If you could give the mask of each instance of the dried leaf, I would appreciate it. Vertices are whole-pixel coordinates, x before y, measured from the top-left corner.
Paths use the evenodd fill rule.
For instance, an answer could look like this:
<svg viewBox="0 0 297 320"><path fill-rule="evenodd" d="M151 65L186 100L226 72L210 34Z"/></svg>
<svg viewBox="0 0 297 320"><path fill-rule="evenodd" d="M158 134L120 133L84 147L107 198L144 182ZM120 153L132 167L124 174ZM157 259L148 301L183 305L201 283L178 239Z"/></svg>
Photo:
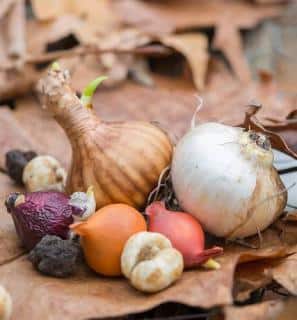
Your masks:
<svg viewBox="0 0 297 320"><path fill-rule="evenodd" d="M31 91L34 86L36 82L40 77L41 73L32 66L27 65L20 70L14 70L0 71L0 101L13 98L24 94Z"/></svg>
<svg viewBox="0 0 297 320"><path fill-rule="evenodd" d="M233 22L232 18L227 14L223 14L220 18L217 23L217 27L214 39L212 44L214 48L222 51L232 66L233 70L237 76L242 82L246 83L250 81L251 77L249 67L245 58L244 57L241 36L240 32L237 27Z"/></svg>
<svg viewBox="0 0 297 320"><path fill-rule="evenodd" d="M285 216L284 215L283 220L287 222L287 221L290 222L296 222L297 220L297 210L292 210L294 211L287 212Z"/></svg>
<svg viewBox="0 0 297 320"><path fill-rule="evenodd" d="M63 0L53 1L49 2L41 0L31 0L34 12L38 19L43 20L48 20L58 18L64 15L71 14L81 18L86 21L90 28L94 28L98 31L104 31L109 30L114 28L117 22L112 9L110 0L87 0L83 1L73 0ZM100 16L100 19L97 17Z"/></svg>
<svg viewBox="0 0 297 320"><path fill-rule="evenodd" d="M147 2L132 0L115 1L114 6L124 22L145 31L150 34L157 36L183 30L192 29L196 27L212 27L216 28L215 39L214 46L222 50L228 59L239 79L246 81L250 79L250 75L247 63L245 59L239 34L239 29L244 29L251 28L258 24L261 20L279 15L283 7L279 5L266 5L264 6L252 4L247 1L232 1L224 2L216 0L204 0L198 2L194 0L188 0L181 2L177 0L171 0L170 2L154 1Z"/></svg>
<svg viewBox="0 0 297 320"><path fill-rule="evenodd" d="M252 105L251 107L250 105L250 110L246 112L246 117L244 123L244 127L247 129L251 129L255 131L261 132L263 133L270 138L270 141L273 147L287 154L296 159L297 159L297 154L291 149L289 147L285 141L281 136L276 133L266 129L262 126L255 116L261 107L261 106Z"/></svg>
<svg viewBox="0 0 297 320"><path fill-rule="evenodd" d="M37 146L42 146L43 153L45 153L53 156L57 159L67 168L69 167L71 159L71 149L67 138L63 130L46 110L43 110L36 98L30 96L17 100L15 110L13 113L14 118L22 125L22 127L29 137L34 137L34 144Z"/></svg>
<svg viewBox="0 0 297 320"><path fill-rule="evenodd" d="M8 194L11 192L23 191L22 188L14 184L14 182L6 175L0 172L0 216L1 220L0 229L0 266L4 264L9 262L24 253L24 249L20 245L17 235L16 235L14 226L12 220L11 216L8 214L4 205L4 202Z"/></svg>
<svg viewBox="0 0 297 320"><path fill-rule="evenodd" d="M0 8L0 19L2 19L7 13L16 0L2 0Z"/></svg>
<svg viewBox="0 0 297 320"><path fill-rule="evenodd" d="M218 259L221 265L221 269L214 271L197 270L185 272L181 280L165 291L152 295L144 295L131 288L126 280L103 278L85 269L81 270L78 275L67 280L44 277L34 270L25 257L19 259L0 267L0 282L8 288L14 300L14 317L25 319L39 319L50 313L52 319L95 318L100 318L116 316L143 311L168 301L207 308L217 305L231 304L232 300L232 290L234 269L239 258L261 259L272 254L277 255L281 252L276 248L275 250L268 249L250 250L243 253L228 253ZM80 304L84 308L76 308ZM30 295L26 295L29 290ZM38 305L36 302L38 296Z"/></svg>
<svg viewBox="0 0 297 320"><path fill-rule="evenodd" d="M265 274L265 270L270 268L276 263L274 259L269 259L262 261L258 261L247 263L242 264L237 267L235 275L234 296L236 301L244 302L250 298L251 293L260 288L262 288L272 282L272 278L269 274Z"/></svg>
<svg viewBox="0 0 297 320"><path fill-rule="evenodd" d="M34 148L34 144L33 139L29 136L27 132L25 132L17 121L14 117L12 112L8 109L4 108L0 108L0 144L1 148L0 157L0 168L5 169L5 153L10 150L19 148L25 150Z"/></svg>
<svg viewBox="0 0 297 320"><path fill-rule="evenodd" d="M277 320L294 320L297 318L297 314L296 303L297 302L296 298L290 298L283 302L284 304L282 311L278 316L276 319Z"/></svg>
<svg viewBox="0 0 297 320"><path fill-rule="evenodd" d="M130 287L127 281L123 279L110 279L97 276L88 270L82 270L77 276L67 280L44 277L32 268L26 257L0 267L0 281L10 292L14 301L14 311L13 318L32 319L40 319L51 313L51 319L70 319L101 318L121 315L143 311L167 301L178 302L195 306L200 305L205 307L231 303L232 299L230 288L230 281L232 284L232 276L233 262L229 261L223 265L221 270L215 271L194 271L185 273L182 278L177 284L162 292L154 295L145 295ZM84 307L77 308L78 304Z"/></svg>
<svg viewBox="0 0 297 320"><path fill-rule="evenodd" d="M281 313L284 308L284 303L280 300L275 301L267 301L257 304L240 307L230 306L224 308L225 320L276 320Z"/></svg>
<svg viewBox="0 0 297 320"><path fill-rule="evenodd" d="M293 295L297 296L297 277L296 273L297 263L297 254L292 254L285 259L280 262L277 266L266 271L267 276L271 276L274 280L287 290Z"/></svg>
<svg viewBox="0 0 297 320"><path fill-rule="evenodd" d="M295 84L297 80L297 64L294 58L294 55L296 51L296 45L294 40L297 35L296 30L297 4L293 1L287 4L287 6L280 17L271 21L265 21L254 30L250 31L246 37L245 46L245 52L255 77L259 71L265 71L272 75L280 83L282 87L294 94L295 90Z"/></svg>
<svg viewBox="0 0 297 320"><path fill-rule="evenodd" d="M165 36L160 38L160 41L167 46L172 47L185 56L191 68L192 73L194 82L197 89L200 90L204 89L207 69L208 63L208 54L207 50L208 44L208 40L206 36L202 34L196 33L187 33L185 34L171 35Z"/></svg>

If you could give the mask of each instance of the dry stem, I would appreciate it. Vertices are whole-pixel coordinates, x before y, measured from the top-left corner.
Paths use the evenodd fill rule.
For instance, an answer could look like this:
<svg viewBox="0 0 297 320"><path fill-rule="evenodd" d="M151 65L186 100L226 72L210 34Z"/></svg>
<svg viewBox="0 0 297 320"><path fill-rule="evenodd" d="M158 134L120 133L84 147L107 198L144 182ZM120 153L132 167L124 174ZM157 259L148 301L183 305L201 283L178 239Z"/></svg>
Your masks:
<svg viewBox="0 0 297 320"><path fill-rule="evenodd" d="M159 45L147 45L149 46L135 48L131 49L124 49L114 48L102 49L98 47L94 46L80 46L74 49L70 50L61 50L42 54L35 56L29 56L25 59L25 63L30 64L44 63L49 62L63 58L68 58L76 56L94 55L98 55L107 53L122 54L132 54L142 56L155 56L157 57L162 56L166 56L172 54L172 50ZM11 68L15 66L8 65L0 66L0 70L6 70Z"/></svg>

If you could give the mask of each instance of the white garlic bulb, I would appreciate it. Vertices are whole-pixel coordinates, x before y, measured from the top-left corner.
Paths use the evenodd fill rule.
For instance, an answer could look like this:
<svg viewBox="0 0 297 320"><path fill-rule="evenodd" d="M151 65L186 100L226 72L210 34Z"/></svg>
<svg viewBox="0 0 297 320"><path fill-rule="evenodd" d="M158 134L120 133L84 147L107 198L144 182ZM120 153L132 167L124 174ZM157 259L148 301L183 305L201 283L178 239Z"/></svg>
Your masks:
<svg viewBox="0 0 297 320"><path fill-rule="evenodd" d="M121 266L122 272L130 281L132 285L137 289L144 292L156 292L164 289L176 281L182 274L184 265L183 264L183 258L180 252L173 248L169 239L159 233L149 232L139 232L129 238L124 248L121 258Z"/></svg>
<svg viewBox="0 0 297 320"><path fill-rule="evenodd" d="M262 134L249 131L245 131L241 128L232 127L217 123L204 123L193 128L178 142L173 157L171 174L173 186L178 200L183 209L197 218L206 230L220 237L233 238L240 238L253 235L269 226L282 213L286 203L287 193L283 184L277 172L273 166L273 155L269 140Z"/></svg>

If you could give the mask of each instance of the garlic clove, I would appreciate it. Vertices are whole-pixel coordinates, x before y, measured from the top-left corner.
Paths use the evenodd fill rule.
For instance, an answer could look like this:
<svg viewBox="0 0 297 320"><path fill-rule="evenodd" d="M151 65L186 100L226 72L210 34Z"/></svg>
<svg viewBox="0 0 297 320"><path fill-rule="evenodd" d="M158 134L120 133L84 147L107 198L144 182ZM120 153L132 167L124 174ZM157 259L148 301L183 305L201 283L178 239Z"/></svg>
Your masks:
<svg viewBox="0 0 297 320"><path fill-rule="evenodd" d="M124 248L121 259L121 264L122 272L130 281L133 286L139 290L145 292L157 292L167 287L177 280L181 275L183 271L183 258L180 252L173 248L170 241L164 236L158 233L148 232L140 232L130 237Z"/></svg>
<svg viewBox="0 0 297 320"><path fill-rule="evenodd" d="M143 261L136 265L132 272L130 279L133 286L139 290L146 292L157 292L162 290L168 287L180 277L183 271L183 263L182 256L179 251L173 248L169 248L161 251L151 260Z"/></svg>
<svg viewBox="0 0 297 320"><path fill-rule="evenodd" d="M122 254L122 271L125 276L129 278L133 269L137 263L141 260L145 260L150 256L152 256L158 252L159 250L172 247L170 240L164 236L158 233L150 232L139 232L129 238L126 244Z"/></svg>
<svg viewBox="0 0 297 320"><path fill-rule="evenodd" d="M65 186L66 180L66 172L61 166L59 162L54 158L50 156L45 155L41 156L38 156L29 161L25 167L23 173L23 182L28 192L43 191L49 191L47 190L56 191L63 191Z"/></svg>
<svg viewBox="0 0 297 320"><path fill-rule="evenodd" d="M91 185L86 192L76 192L71 195L69 203L72 207L73 211L73 215L77 218L81 220L85 220L93 214L96 210L96 202L94 194L94 189Z"/></svg>
<svg viewBox="0 0 297 320"><path fill-rule="evenodd" d="M12 300L10 295L4 287L0 285L0 319L3 320L8 320L11 318L12 310Z"/></svg>

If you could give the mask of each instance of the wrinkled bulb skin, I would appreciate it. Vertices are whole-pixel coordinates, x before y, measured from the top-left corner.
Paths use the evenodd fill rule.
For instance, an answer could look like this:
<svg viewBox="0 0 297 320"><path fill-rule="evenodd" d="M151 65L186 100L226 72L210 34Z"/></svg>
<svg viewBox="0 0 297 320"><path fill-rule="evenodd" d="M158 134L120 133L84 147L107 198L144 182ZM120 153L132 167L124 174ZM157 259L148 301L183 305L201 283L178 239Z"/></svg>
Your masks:
<svg viewBox="0 0 297 320"><path fill-rule="evenodd" d="M183 259L181 253L172 247L171 242L165 236L158 233L148 232L139 232L129 238L125 245L121 258L121 266L122 272L130 281L132 286L141 291L151 293L160 291L171 285L181 277L183 270Z"/></svg>
<svg viewBox="0 0 297 320"><path fill-rule="evenodd" d="M44 155L42 156L38 156L29 161L25 167L23 173L22 179L27 191L29 192L54 190L57 191L64 191L65 186L66 182L66 171L62 168L60 164L56 159L51 156Z"/></svg>
<svg viewBox="0 0 297 320"><path fill-rule="evenodd" d="M277 172L273 166L273 155L269 141L264 135L217 123L205 123L190 130L178 143L174 153L171 173L174 190L182 209L194 216L202 223L204 229L217 236L228 238L242 238L253 235L265 229L280 216L286 204L287 192Z"/></svg>
<svg viewBox="0 0 297 320"><path fill-rule="evenodd" d="M170 240L174 248L183 254L185 268L190 269L201 265L211 258L222 254L223 249L219 247L215 247L205 250L205 236L202 228L197 219L196 219L188 213L171 211L167 210L163 202L154 202L147 207L145 212L148 217L148 230L152 232L157 232L162 234Z"/></svg>
<svg viewBox="0 0 297 320"><path fill-rule="evenodd" d="M5 203L7 210L12 216L17 233L22 243L27 250L31 250L45 235L57 235L64 239L68 238L69 230L69 226L73 221L72 212L72 208L69 204L69 197L63 193L52 191L50 192L37 192L21 194L17 193L13 193L9 195Z"/></svg>

